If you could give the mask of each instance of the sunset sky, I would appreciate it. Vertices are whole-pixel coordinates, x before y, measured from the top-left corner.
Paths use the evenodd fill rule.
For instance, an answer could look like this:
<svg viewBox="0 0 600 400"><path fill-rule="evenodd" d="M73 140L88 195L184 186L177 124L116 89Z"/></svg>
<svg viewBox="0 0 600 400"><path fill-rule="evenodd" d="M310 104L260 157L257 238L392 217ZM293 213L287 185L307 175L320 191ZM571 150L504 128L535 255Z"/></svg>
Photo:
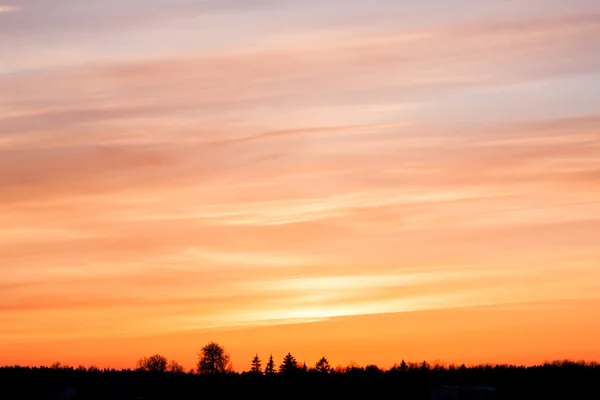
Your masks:
<svg viewBox="0 0 600 400"><path fill-rule="evenodd" d="M384 368L401 361L440 360L447 363L536 363L560 358L600 360L600 1L594 0L87 0L0 0L0 364L41 365L55 362L133 369L138 358L159 352L191 369L201 346L214 339L230 351L235 370L247 370L254 353L279 360L288 352L310 365L324 354L335 365L376 363Z"/></svg>

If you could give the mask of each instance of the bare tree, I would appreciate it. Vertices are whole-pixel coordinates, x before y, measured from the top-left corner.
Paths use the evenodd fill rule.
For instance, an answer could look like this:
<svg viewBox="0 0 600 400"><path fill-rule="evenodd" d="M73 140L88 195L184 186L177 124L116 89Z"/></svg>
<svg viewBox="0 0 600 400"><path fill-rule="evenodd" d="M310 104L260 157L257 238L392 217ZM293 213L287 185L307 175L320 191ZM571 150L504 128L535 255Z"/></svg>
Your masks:
<svg viewBox="0 0 600 400"><path fill-rule="evenodd" d="M168 364L167 369L168 371L174 373L183 373L184 371L184 367L176 361L174 360L173 360Z"/></svg>
<svg viewBox="0 0 600 400"><path fill-rule="evenodd" d="M137 361L137 369L149 372L166 372L167 370L168 362L167 358L158 354L156 354L149 357L145 357Z"/></svg>
<svg viewBox="0 0 600 400"><path fill-rule="evenodd" d="M210 342L202 348L200 353L198 354L199 358L198 365L198 372L201 374L215 374L229 372L233 369L230 362L230 356L224 348L215 342Z"/></svg>

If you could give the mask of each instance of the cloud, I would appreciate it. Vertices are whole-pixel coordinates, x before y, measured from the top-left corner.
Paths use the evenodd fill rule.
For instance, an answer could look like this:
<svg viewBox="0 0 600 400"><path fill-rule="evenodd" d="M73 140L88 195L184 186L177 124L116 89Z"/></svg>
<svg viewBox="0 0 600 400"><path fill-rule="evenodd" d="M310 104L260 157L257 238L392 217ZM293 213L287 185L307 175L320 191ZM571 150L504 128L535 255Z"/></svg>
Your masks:
<svg viewBox="0 0 600 400"><path fill-rule="evenodd" d="M349 133L349 134L368 131L375 131L383 129L403 126L411 124L408 122L399 122L397 123L366 125L319 127L311 127L303 129L294 129L266 132L253 135L212 142L208 144L215 145L223 145L240 143L270 139L284 138L293 136L308 135L314 136L331 135Z"/></svg>
<svg viewBox="0 0 600 400"><path fill-rule="evenodd" d="M21 8L16 6L10 5L4 5L0 4L0 14L7 13L13 13L18 11L22 9Z"/></svg>
<svg viewBox="0 0 600 400"><path fill-rule="evenodd" d="M111 0L91 5L82 6L78 0L55 0L51 1L29 0L21 0L22 4L29 11L23 17L0 26L0 32L10 33L20 31L42 34L55 34L60 32L65 23L69 25L71 32L97 32L109 28L121 30L128 28L159 22L169 19L185 18L191 15L198 15L228 11L252 10L257 7L274 6L280 3L267 0L221 0L217 1L211 0L194 1L190 0L134 0L124 3Z"/></svg>

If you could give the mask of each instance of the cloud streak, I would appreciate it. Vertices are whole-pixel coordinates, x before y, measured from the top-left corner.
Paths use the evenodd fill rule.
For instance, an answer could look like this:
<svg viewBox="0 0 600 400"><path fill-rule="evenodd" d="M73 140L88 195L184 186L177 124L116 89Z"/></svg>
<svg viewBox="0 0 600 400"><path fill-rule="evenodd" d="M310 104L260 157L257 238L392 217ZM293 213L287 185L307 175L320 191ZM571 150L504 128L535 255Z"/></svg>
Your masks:
<svg viewBox="0 0 600 400"><path fill-rule="evenodd" d="M19 11L20 9L19 7L11 5L4 5L0 4L0 14L4 14L13 13Z"/></svg>

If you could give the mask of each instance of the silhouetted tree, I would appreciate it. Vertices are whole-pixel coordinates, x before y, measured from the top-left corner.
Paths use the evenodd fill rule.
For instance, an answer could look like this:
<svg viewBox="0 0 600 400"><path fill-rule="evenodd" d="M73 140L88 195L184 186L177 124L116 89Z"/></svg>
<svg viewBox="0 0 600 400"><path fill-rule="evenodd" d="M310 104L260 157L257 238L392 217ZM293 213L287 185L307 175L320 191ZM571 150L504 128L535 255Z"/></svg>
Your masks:
<svg viewBox="0 0 600 400"><path fill-rule="evenodd" d="M99 370L65 367L54 369L47 367L0 367L0 386L5 399L59 399L69 386L82 395L79 399L86 400L110 398L183 399L195 397L201 393L206 397L227 391L227 397L242 398L250 393L260 393L265 397L281 392L279 382L283 382L287 393L294 393L294 397L315 399L382 399L390 397L389 393L393 393L393 397L405 399L449 398L498 400L553 399L579 399L596 398L597 384L600 380L600 366L596 363L566 360L531 366L491 365L479 365L469 366L433 364L425 371L422 363L405 363L408 370L400 374L401 364L385 372L372 365L362 368L353 364L346 369L336 368L339 372L319 376L314 367L308 377L301 373L286 375L281 381L278 376L264 380L260 375L247 374L243 377L227 374L222 376L194 377L183 374L152 374L106 368Z"/></svg>
<svg viewBox="0 0 600 400"><path fill-rule="evenodd" d="M292 353L288 353L284 358L282 363L279 368L279 372L282 373L288 373L297 371L299 368L298 364L296 360L291 354Z"/></svg>
<svg viewBox="0 0 600 400"><path fill-rule="evenodd" d="M268 362L265 368L265 375L271 375L275 374L275 365L272 354L271 354Z"/></svg>
<svg viewBox="0 0 600 400"><path fill-rule="evenodd" d="M252 361L251 366L251 372L259 374L262 374L262 364L258 354L256 354Z"/></svg>
<svg viewBox="0 0 600 400"><path fill-rule="evenodd" d="M166 372L167 370L168 361L163 355L156 354L149 357L145 357L137 361L137 369L149 372Z"/></svg>
<svg viewBox="0 0 600 400"><path fill-rule="evenodd" d="M329 374L332 370L332 369L326 357L322 357L316 364L315 366L315 370L320 373Z"/></svg>
<svg viewBox="0 0 600 400"><path fill-rule="evenodd" d="M167 368L168 371L174 373L183 373L184 371L184 367L176 361L174 360L172 360L169 364Z"/></svg>
<svg viewBox="0 0 600 400"><path fill-rule="evenodd" d="M203 374L212 374L223 373L231 371L232 367L230 363L230 356L222 346L214 342L210 342L202 348L200 353L198 354L199 358L198 365L198 373Z"/></svg>
<svg viewBox="0 0 600 400"><path fill-rule="evenodd" d="M373 376L377 376L382 374L383 372L379 367L373 364L369 364L371 365L367 365L364 369L364 372L368 375Z"/></svg>
<svg viewBox="0 0 600 400"><path fill-rule="evenodd" d="M351 361L345 369L346 372L353 372L362 371L365 369L361 367L356 363L357 362Z"/></svg>
<svg viewBox="0 0 600 400"><path fill-rule="evenodd" d="M398 368L401 372L406 372L408 370L408 366L404 359L403 359L400 364Z"/></svg>
<svg viewBox="0 0 600 400"><path fill-rule="evenodd" d="M337 374L344 374L346 370L342 365L339 365L334 368L334 372Z"/></svg>
<svg viewBox="0 0 600 400"><path fill-rule="evenodd" d="M226 367L225 372L229 374L233 374L235 373L233 363L231 362L229 362Z"/></svg>

